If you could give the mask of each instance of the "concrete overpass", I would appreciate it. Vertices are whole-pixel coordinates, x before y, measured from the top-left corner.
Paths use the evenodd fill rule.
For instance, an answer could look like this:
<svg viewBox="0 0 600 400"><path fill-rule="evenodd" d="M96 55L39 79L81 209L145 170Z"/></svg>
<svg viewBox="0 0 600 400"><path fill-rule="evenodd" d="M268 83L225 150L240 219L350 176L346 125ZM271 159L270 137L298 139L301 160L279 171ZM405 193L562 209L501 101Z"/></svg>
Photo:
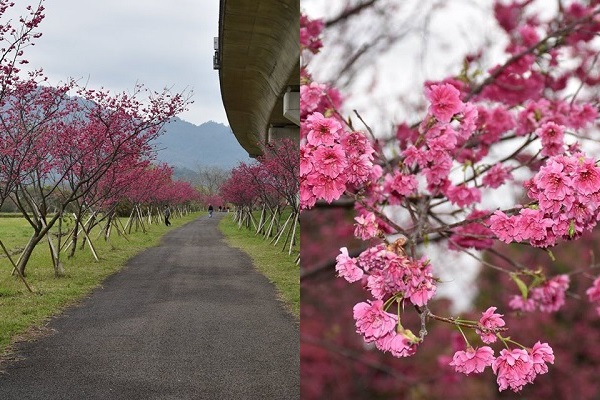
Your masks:
<svg viewBox="0 0 600 400"><path fill-rule="evenodd" d="M218 69L222 99L230 126L239 143L254 158L262 153L260 145L282 137L289 137L299 141L299 87L300 83L299 60L300 55L299 36L299 21L300 9L299 0L220 0L219 37L215 39L214 69Z"/></svg>

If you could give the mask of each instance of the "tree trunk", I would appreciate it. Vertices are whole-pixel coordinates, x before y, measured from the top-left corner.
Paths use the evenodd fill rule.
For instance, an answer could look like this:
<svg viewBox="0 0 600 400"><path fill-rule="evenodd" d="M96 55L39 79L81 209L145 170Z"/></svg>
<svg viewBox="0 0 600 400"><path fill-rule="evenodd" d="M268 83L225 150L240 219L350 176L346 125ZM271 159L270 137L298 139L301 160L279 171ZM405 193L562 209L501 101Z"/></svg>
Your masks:
<svg viewBox="0 0 600 400"><path fill-rule="evenodd" d="M36 246L39 242L46 235L41 235L37 231L30 239L22 253L18 262L18 268L22 276L24 277L26 276L25 269L28 262Z"/></svg>
<svg viewBox="0 0 600 400"><path fill-rule="evenodd" d="M76 249L78 239L78 235L79 225L78 220L76 220L75 225L72 236L71 249L69 254L68 257L71 258L74 256Z"/></svg>
<svg viewBox="0 0 600 400"><path fill-rule="evenodd" d="M113 215L112 213L108 216L107 221L107 223L106 223L104 235L105 241L108 241L110 236L111 228L113 221Z"/></svg>

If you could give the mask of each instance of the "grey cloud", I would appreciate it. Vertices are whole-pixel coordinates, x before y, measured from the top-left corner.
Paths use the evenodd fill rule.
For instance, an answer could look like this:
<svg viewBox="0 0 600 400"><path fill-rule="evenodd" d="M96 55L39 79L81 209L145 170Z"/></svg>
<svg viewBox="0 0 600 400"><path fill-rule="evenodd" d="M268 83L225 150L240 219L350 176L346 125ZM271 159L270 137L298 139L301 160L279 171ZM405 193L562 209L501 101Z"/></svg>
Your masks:
<svg viewBox="0 0 600 400"><path fill-rule="evenodd" d="M73 0L48 0L45 5L46 17L39 29L43 34L34 47L27 48L26 53L31 68L42 67L53 82L73 77L88 81L91 87L103 87L117 91L130 90L137 81L154 90L170 87L177 91L193 88L195 104L181 117L195 123L201 123L207 120L227 123L220 96L217 71L212 70L213 38L218 32L218 1L172 0L137 0L125 2L121 0L89 1Z"/></svg>

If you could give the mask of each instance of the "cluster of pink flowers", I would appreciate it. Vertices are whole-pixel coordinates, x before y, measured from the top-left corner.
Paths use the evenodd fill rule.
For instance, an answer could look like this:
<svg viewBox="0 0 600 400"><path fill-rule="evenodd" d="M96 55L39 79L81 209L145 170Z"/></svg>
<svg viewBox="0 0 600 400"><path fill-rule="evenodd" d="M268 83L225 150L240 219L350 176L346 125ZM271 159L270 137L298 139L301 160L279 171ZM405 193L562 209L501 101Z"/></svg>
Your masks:
<svg viewBox="0 0 600 400"><path fill-rule="evenodd" d="M494 359L494 352L492 348L488 346L484 346L479 348L468 347L467 350L456 351L449 365L454 367L457 372L468 375L472 373L482 373L486 367L491 366Z"/></svg>
<svg viewBox="0 0 600 400"><path fill-rule="evenodd" d="M449 365L454 367L455 371L468 375L472 373L482 373L489 365L497 377L497 382L500 392L508 388L516 392L520 391L525 384L532 383L537 375L548 373L547 363L554 364L554 356L552 348L546 343L538 342L531 348L502 349L498 357L494 357L494 350L488 346L476 348L468 345L466 350L456 351ZM499 337L505 344L508 340L497 334L497 329L506 326L501 314L495 313L497 307L490 307L483 314L479 322L476 331L484 343L489 344L496 342Z"/></svg>
<svg viewBox="0 0 600 400"><path fill-rule="evenodd" d="M375 301L363 302L356 304L353 309L353 314L356 321L357 332L363 335L366 343L375 342L377 348L382 351L389 352L396 357L405 357L413 355L416 351L419 340L410 330L404 329L399 323L397 316L388 312L383 309L384 304L382 300L373 300Z"/></svg>
<svg viewBox="0 0 600 400"><path fill-rule="evenodd" d="M335 117L326 117L319 112L314 112L308 116L301 126L307 137L301 145L300 158L300 200L302 209L312 207L318 199L323 199L328 202L338 199L348 187L355 187L367 181L375 170L373 166L373 149L366 137L360 132L349 132L344 129L340 120Z"/></svg>
<svg viewBox="0 0 600 400"><path fill-rule="evenodd" d="M381 173L381 169L373 165L374 149L363 133L346 129L344 121L335 112L341 105L341 97L338 91L325 84L314 82L308 72L302 67L301 74L300 105L301 110L300 187L300 204L302 209L310 208L320 199L331 202L341 197L347 189L358 187L370 180L377 180ZM323 20L312 20L302 14L301 19L300 41L302 49L314 53L318 52L322 45L319 36L324 26Z"/></svg>
<svg viewBox="0 0 600 400"><path fill-rule="evenodd" d="M305 76L307 83L300 86L300 100L302 105L301 110L300 117L302 121L306 120L306 117L316 111L326 114L329 112L340 107L342 103L342 99L339 92L330 86L326 84L314 82L310 82L310 78Z"/></svg>
<svg viewBox="0 0 600 400"><path fill-rule="evenodd" d="M528 296L525 298L521 295L516 295L512 296L509 302L509 306L514 310L518 310L526 312L532 312L537 309L543 312L551 313L559 310L565 303L565 293L569 286L570 280L569 276L562 274L546 280L539 286L533 288L528 292Z"/></svg>
<svg viewBox="0 0 600 400"><path fill-rule="evenodd" d="M484 343L489 344L496 342L497 337L495 332L496 328L500 328L505 326L505 322L502 314L495 313L497 307L489 307L482 315L479 321L478 327L476 330L476 332Z"/></svg>
<svg viewBox="0 0 600 400"><path fill-rule="evenodd" d="M520 136L524 136L535 132L541 140L543 144L562 143L563 136L565 128L580 129L593 124L598 115L598 111L591 105L587 103L581 104L571 104L570 102L562 100L557 100L551 101L543 98L538 100L529 100L524 104L524 108L517 114L516 134ZM544 130L552 127L557 128L561 131L555 138L552 138L552 134L548 135Z"/></svg>
<svg viewBox="0 0 600 400"><path fill-rule="evenodd" d="M317 53L322 47L322 42L320 38L320 35L324 27L324 22L320 19L309 19L306 15L302 13L300 17L300 44L302 48L307 50L313 53Z"/></svg>
<svg viewBox="0 0 600 400"><path fill-rule="evenodd" d="M355 227L354 235L359 238L363 240L367 240L375 237L379 231L379 226L377 222L377 218L374 213L370 212L365 212L354 218L356 222Z"/></svg>
<svg viewBox="0 0 600 400"><path fill-rule="evenodd" d="M537 203L534 207L521 209L517 215L508 216L503 211L496 211L490 218L490 228L499 239L507 243L527 241L533 246L540 247L547 247L555 245L559 239L572 239L579 236L585 231L591 230L596 224L598 219L600 202L600 168L596 166L593 160L580 153L576 153L570 156L562 155L551 157L533 178L525 184L528 189L528 196Z"/></svg>
<svg viewBox="0 0 600 400"><path fill-rule="evenodd" d="M540 343L539 341L530 349L504 349L500 351L500 355L494 359L491 366L493 371L497 376L497 382L499 386L499 392L509 388L516 392L520 391L525 384L532 383L537 375L541 375L549 372L546 363L553 364L555 360L552 348L546 343Z"/></svg>
<svg viewBox="0 0 600 400"><path fill-rule="evenodd" d="M453 165L453 160L462 158L465 160L469 158L466 144L470 141L476 131L478 115L478 109L471 103L466 103L461 100L461 91L455 86L457 82L429 83L425 91L430 104L428 112L419 127L419 135L413 138L414 142L406 146L402 153L404 164L414 171L418 168L420 174L424 176L427 183L427 188L432 195L444 194L454 204L460 207L466 207L481 201L481 191L474 183L470 184L466 182L455 184L448 178ZM405 196L414 192L417 187L415 175L394 176L393 182L401 179L402 184L395 187L404 187L404 193L395 191ZM493 170L496 176L493 180L497 182L507 179L510 175L505 171ZM387 189L391 188L388 181Z"/></svg>
<svg viewBox="0 0 600 400"><path fill-rule="evenodd" d="M434 295L436 291L436 285L432 273L432 265L425 259L415 260L403 254L398 254L382 244L370 248L361 253L358 258L358 263L368 275L366 285L374 298L382 299L397 295L417 306L424 306Z"/></svg>
<svg viewBox="0 0 600 400"><path fill-rule="evenodd" d="M354 315L356 320L357 332L363 335L366 342L375 341L378 348L384 351L388 351L397 356L407 356L415 353L416 345L421 341L408 330L403 328L399 322L397 316L388 312L382 308L384 303L389 307L397 303L407 302L419 307L426 305L436 292L435 280L432 274L432 267L426 259L416 260L409 258L400 251L393 251L391 246L381 244L370 248L361 253L358 258L349 257L347 249L342 247L341 254L336 257L336 270L339 276L344 278L349 282L363 281L375 300L369 303L361 302L354 307Z"/></svg>
<svg viewBox="0 0 600 400"><path fill-rule="evenodd" d="M518 242L544 248L553 246L562 240L572 240L591 230L600 218L600 168L572 139L579 135L577 131L596 123L598 110L583 90L574 94L565 89L570 78L580 79L581 87L600 84L600 76L590 75L596 62L597 52L591 42L600 30L597 18L587 20L584 30L578 25L555 41L559 27L597 13L597 9L574 2L565 6L560 18L542 23L542 17L522 14L530 1L495 2L494 11L501 27L507 32L506 61L487 70L485 78L480 79L481 65L475 65L479 56L466 57L462 75L424 84L428 111L418 124L398 124L395 146L373 149L385 141L369 141L363 133L355 132L337 111L341 104L339 92L324 84L313 82L304 68L301 73L301 207L310 209L320 198L330 203L347 192L356 198L355 237L369 242L388 234L403 234L413 250L425 240L448 238L448 246L454 250L492 248L496 239L508 243ZM461 322L433 315L426 306L437 290L431 266L425 258L408 257L401 246L379 244L352 258L344 246L336 259L336 274L350 282L361 282L373 298L353 306L356 331L379 349L399 357L413 355L422 339L403 327L400 320L402 306L410 304L425 316L474 329L486 346L457 351L450 363L458 373L481 373L488 365L496 375L500 391L507 389L517 391L548 370L547 363L554 364L554 354L549 345L538 341L532 348L508 348L517 342L500 335L506 329L503 317L494 307L487 308L479 321ZM513 310L555 312L564 305L570 282L569 275L559 275L548 279L538 272L506 270L520 287L521 295L511 297L509 305ZM524 183L530 203L508 210L486 211L477 208L483 197L526 170L531 178ZM322 23L303 18L301 22L301 43L303 50L314 53L319 50ZM590 301L600 303L600 281L599 277L587 291ZM496 356L490 345L499 340L507 347ZM500 144L514 144L514 152L506 154ZM518 277L522 273L532 279L528 286ZM410 219L390 221L398 215L410 215ZM389 150L393 158L383 157L383 150ZM573 54L571 64L561 61ZM376 149L382 158L376 161Z"/></svg>

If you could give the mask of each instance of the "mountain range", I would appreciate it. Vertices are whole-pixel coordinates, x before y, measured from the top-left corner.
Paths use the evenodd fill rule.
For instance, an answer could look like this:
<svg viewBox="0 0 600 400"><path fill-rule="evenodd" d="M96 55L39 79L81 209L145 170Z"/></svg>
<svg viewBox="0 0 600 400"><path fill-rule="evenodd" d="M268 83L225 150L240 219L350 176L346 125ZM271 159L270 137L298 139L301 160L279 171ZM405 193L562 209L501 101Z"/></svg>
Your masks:
<svg viewBox="0 0 600 400"><path fill-rule="evenodd" d="M152 143L157 150L157 160L174 166L176 171L189 170L194 171L202 167L217 167L228 171L242 162L248 163L252 160L237 141L230 128L226 125L212 121L205 122L199 126L175 117L164 128L164 133Z"/></svg>

